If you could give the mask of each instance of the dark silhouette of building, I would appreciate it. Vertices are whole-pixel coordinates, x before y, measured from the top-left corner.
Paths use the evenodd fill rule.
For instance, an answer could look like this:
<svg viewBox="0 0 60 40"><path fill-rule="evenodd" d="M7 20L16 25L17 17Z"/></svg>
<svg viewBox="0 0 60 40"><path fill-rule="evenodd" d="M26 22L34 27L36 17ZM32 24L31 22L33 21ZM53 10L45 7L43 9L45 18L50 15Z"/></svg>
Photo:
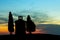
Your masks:
<svg viewBox="0 0 60 40"><path fill-rule="evenodd" d="M25 26L25 21L24 21L22 16L18 16L18 20L15 21L15 29L16 27L15 34L17 39L20 40L18 39L22 38L22 40L26 40L25 37L26 37Z"/></svg>
<svg viewBox="0 0 60 40"><path fill-rule="evenodd" d="M9 12L9 16L8 23L8 30L10 33L11 36L13 31L14 33L14 28L13 19L12 14L13 13Z"/></svg>
<svg viewBox="0 0 60 40"><path fill-rule="evenodd" d="M30 32L31 35L31 32L34 32L36 27L33 21L31 19L29 14L27 17L27 31Z"/></svg>

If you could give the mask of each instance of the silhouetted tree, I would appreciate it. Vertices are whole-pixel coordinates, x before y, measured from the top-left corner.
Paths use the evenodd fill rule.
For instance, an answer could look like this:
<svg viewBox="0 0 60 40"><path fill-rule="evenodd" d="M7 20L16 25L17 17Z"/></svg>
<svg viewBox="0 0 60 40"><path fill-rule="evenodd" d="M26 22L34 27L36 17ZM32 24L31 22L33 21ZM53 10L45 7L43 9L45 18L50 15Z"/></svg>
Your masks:
<svg viewBox="0 0 60 40"><path fill-rule="evenodd" d="M13 18L11 12L9 12L9 16L8 23L8 30L10 33L11 36L13 31L14 33L14 29Z"/></svg>
<svg viewBox="0 0 60 40"><path fill-rule="evenodd" d="M31 20L30 15L28 15L27 20L27 31L31 33L29 34L33 34L30 32L34 32L36 27L33 21Z"/></svg>

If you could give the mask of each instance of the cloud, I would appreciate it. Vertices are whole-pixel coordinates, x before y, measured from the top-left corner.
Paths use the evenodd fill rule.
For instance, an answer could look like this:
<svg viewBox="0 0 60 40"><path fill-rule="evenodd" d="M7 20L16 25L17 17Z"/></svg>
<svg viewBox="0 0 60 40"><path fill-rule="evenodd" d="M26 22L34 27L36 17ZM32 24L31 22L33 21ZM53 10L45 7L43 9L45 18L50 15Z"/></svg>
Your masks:
<svg viewBox="0 0 60 40"><path fill-rule="evenodd" d="M8 21L7 18L0 17L0 20Z"/></svg>
<svg viewBox="0 0 60 40"><path fill-rule="evenodd" d="M14 16L19 16L19 14L13 13Z"/></svg>
<svg viewBox="0 0 60 40"><path fill-rule="evenodd" d="M31 13L33 11L29 10L24 10L20 11L20 13Z"/></svg>
<svg viewBox="0 0 60 40"><path fill-rule="evenodd" d="M49 19L49 18L47 14L43 12L36 11L26 10L21 10L23 11L16 12L12 14L13 16L14 21L17 20L18 15L19 16L23 16L24 18L25 21L27 17L27 15L30 15L32 20L35 22L42 23L47 22L45 21ZM2 16L2 18L0 15L0 20L3 20L4 22L8 22L8 18L6 18ZM0 21L0 23L1 23L1 22Z"/></svg>
<svg viewBox="0 0 60 40"><path fill-rule="evenodd" d="M2 16L1 14L0 16Z"/></svg>
<svg viewBox="0 0 60 40"><path fill-rule="evenodd" d="M13 13L13 16L17 16L15 17L21 16L25 17L25 15L17 14L18 13Z"/></svg>
<svg viewBox="0 0 60 40"><path fill-rule="evenodd" d="M8 19L3 17L0 17L0 24L5 23L9 22L8 21Z"/></svg>
<svg viewBox="0 0 60 40"><path fill-rule="evenodd" d="M13 14L13 15L16 19L16 17L22 15L24 18L25 20L27 17L27 15L30 15L32 20L35 22L43 23L44 22L49 19L48 15L46 13L37 11L26 10L22 10L22 11L14 13Z"/></svg>

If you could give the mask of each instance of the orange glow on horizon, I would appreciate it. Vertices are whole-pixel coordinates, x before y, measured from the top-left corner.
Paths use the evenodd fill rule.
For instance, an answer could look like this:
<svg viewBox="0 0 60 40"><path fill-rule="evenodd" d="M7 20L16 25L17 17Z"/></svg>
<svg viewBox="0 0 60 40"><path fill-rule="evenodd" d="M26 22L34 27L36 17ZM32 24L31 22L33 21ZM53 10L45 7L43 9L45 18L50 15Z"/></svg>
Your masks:
<svg viewBox="0 0 60 40"><path fill-rule="evenodd" d="M8 26L6 25L0 25L0 35L9 34L8 30ZM41 29L36 29L36 31L34 32L31 33L33 34L37 34L46 33ZM28 34L30 32L25 32ZM15 34L14 31L13 34Z"/></svg>
<svg viewBox="0 0 60 40"><path fill-rule="evenodd" d="M47 32L45 32L41 29L35 29L37 30L31 33L34 34L43 34ZM28 34L29 34L29 32L25 32Z"/></svg>

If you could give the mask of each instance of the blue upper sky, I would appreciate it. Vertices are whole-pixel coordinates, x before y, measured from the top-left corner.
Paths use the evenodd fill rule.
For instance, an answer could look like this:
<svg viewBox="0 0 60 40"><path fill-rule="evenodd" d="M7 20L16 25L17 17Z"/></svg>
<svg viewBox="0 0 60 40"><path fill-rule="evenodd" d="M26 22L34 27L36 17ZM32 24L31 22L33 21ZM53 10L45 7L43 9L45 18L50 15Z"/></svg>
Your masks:
<svg viewBox="0 0 60 40"><path fill-rule="evenodd" d="M52 19L54 19L54 20L60 20L60 0L0 0L0 21L4 20L5 19L5 21L7 21L5 18L8 16L8 13L9 11L12 11L13 13L16 13L17 15L27 15L28 13L36 18L38 18L39 21L39 18L37 16L41 16L42 15L44 17L45 14L46 14L46 18L48 16L48 17L51 17ZM44 18L43 19L45 20ZM37 15L37 14L39 14ZM43 14L42 14L43 13ZM15 15L16 16L16 15ZM16 17L15 18L16 18Z"/></svg>

